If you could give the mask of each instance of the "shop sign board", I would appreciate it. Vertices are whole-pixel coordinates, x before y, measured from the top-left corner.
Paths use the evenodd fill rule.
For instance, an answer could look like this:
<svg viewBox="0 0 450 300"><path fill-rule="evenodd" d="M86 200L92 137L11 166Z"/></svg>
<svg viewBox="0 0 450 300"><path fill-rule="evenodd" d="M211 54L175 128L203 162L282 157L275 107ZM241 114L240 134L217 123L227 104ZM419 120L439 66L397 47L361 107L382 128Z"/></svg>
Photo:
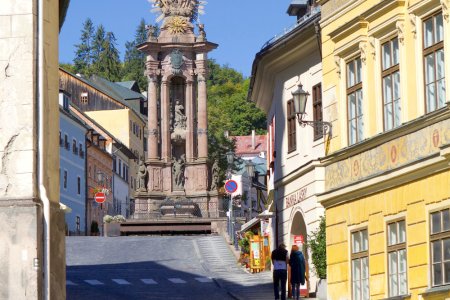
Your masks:
<svg viewBox="0 0 450 300"><path fill-rule="evenodd" d="M298 246L301 250L304 244L304 236L302 235L294 235L294 244Z"/></svg>

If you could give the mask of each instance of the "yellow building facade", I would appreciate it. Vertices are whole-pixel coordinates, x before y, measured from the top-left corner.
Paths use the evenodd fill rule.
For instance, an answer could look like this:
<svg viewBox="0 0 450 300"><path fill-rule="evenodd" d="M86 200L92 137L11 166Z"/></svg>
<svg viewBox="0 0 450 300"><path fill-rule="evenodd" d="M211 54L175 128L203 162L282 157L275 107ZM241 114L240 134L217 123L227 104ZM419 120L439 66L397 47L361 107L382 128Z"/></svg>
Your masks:
<svg viewBox="0 0 450 300"><path fill-rule="evenodd" d="M450 26L447 0L400 1L396 0L321 0L322 10L321 28L322 32L324 118L332 121L333 133L326 157L321 162L325 170L325 192L319 196L319 201L326 208L327 231L327 261L328 299L450 299L450 124L449 85L445 75L449 73Z"/></svg>

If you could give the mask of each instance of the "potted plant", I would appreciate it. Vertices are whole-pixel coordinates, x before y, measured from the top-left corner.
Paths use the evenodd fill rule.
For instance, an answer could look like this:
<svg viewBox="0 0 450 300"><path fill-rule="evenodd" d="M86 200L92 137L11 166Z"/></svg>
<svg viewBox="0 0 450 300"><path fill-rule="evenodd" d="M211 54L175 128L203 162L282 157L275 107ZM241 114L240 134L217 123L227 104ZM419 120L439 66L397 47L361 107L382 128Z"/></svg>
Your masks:
<svg viewBox="0 0 450 300"><path fill-rule="evenodd" d="M120 236L120 224L126 221L126 219L121 215L112 216L108 215L105 215L103 219L104 223L105 236L110 237Z"/></svg>
<svg viewBox="0 0 450 300"><path fill-rule="evenodd" d="M99 229L98 222L94 220L91 222L90 231L90 235L93 236L98 236L99 234Z"/></svg>

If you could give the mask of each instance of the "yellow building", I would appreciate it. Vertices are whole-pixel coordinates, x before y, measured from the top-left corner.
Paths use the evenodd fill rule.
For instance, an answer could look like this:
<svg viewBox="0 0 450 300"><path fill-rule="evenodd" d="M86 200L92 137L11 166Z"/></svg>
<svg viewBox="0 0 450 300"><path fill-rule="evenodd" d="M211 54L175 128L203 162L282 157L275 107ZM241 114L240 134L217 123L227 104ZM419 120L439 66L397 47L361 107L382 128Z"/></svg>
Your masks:
<svg viewBox="0 0 450 300"><path fill-rule="evenodd" d="M445 77L450 71L450 66L447 62L450 44L449 0L400 1L396 0L321 0L322 10L323 96L324 116L333 122L333 133L327 157L322 162L325 169L325 191L318 199L326 209L327 229L328 299L450 299L450 127L449 84Z"/></svg>

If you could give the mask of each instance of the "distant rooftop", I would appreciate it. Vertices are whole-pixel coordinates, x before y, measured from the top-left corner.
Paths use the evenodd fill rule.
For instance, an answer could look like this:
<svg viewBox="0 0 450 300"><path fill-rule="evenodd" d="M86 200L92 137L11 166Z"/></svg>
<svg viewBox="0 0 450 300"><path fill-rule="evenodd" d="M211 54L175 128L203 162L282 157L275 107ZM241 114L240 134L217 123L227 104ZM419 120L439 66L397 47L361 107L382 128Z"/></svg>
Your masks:
<svg viewBox="0 0 450 300"><path fill-rule="evenodd" d="M262 152L266 152L266 145L267 147L266 140L266 136L264 135L256 135L255 138L255 144L253 148L252 145L252 137L251 135L249 136L234 136L230 137L236 140L236 147L235 154L238 156L248 156L253 155L257 156L258 155Z"/></svg>
<svg viewBox="0 0 450 300"><path fill-rule="evenodd" d="M125 81L123 82L115 82L115 84L117 84L135 92L139 93L139 89L138 85L136 81Z"/></svg>
<svg viewBox="0 0 450 300"><path fill-rule="evenodd" d="M317 16L320 12L321 11L320 6L314 6L316 7L311 7L311 10L302 17L298 19L296 23L293 25L289 27L284 29L284 31L276 35L265 43L261 48L261 50L263 50L271 46L284 37L288 35L296 29L300 27L311 19Z"/></svg>

